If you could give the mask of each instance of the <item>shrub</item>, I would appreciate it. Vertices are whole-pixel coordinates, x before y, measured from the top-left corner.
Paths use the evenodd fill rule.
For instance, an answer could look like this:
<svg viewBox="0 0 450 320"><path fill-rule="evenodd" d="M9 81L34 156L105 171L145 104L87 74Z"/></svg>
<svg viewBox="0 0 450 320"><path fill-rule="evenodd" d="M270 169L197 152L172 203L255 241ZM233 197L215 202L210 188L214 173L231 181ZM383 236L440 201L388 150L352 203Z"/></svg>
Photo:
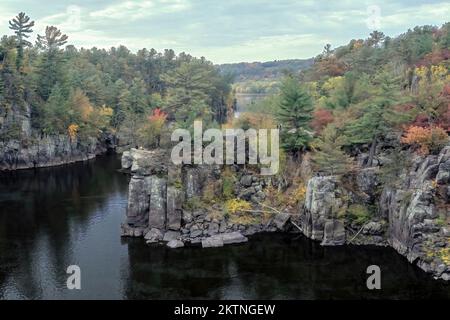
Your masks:
<svg viewBox="0 0 450 320"><path fill-rule="evenodd" d="M347 218L351 220L353 222L360 225L364 224L369 221L371 216L370 212L367 207L362 205L357 204L353 204L348 207L346 214Z"/></svg>
<svg viewBox="0 0 450 320"><path fill-rule="evenodd" d="M410 126L406 131L404 136L401 140L403 143L419 147L419 152L424 155L427 155L431 153L438 153L448 142L448 136L445 130L439 127L430 127L426 128L415 126Z"/></svg>
<svg viewBox="0 0 450 320"><path fill-rule="evenodd" d="M225 202L225 209L228 213L235 214L242 211L251 210L251 204L248 202L244 200L238 199L232 199Z"/></svg>
<svg viewBox="0 0 450 320"><path fill-rule="evenodd" d="M201 201L198 197L193 197L189 199L184 203L183 207L188 210L194 210L199 209L203 207L203 205Z"/></svg>
<svg viewBox="0 0 450 320"><path fill-rule="evenodd" d="M234 186L236 178L235 177L233 173L227 168L223 171L222 178L222 196L224 200L228 200L233 198L234 196Z"/></svg>

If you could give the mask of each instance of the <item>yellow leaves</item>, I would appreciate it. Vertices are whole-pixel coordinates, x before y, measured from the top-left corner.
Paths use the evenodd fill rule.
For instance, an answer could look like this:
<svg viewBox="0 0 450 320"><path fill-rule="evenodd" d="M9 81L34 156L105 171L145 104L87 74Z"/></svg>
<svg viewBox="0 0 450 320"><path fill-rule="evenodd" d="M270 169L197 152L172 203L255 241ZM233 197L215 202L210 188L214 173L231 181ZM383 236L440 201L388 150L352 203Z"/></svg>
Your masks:
<svg viewBox="0 0 450 320"><path fill-rule="evenodd" d="M434 82L445 80L447 79L449 75L449 71L448 70L443 64L438 64L440 65L433 65L429 67L425 66L421 66L417 68L416 69L415 71L416 75L420 77L421 79L430 80Z"/></svg>
<svg viewBox="0 0 450 320"><path fill-rule="evenodd" d="M251 210L251 204L248 202L244 200L238 199L232 199L225 202L225 208L228 213L230 213L234 214L239 212Z"/></svg>
<svg viewBox="0 0 450 320"><path fill-rule="evenodd" d="M74 140L77 136L79 130L79 126L75 124L70 124L67 130L69 136L71 140Z"/></svg>
<svg viewBox="0 0 450 320"><path fill-rule="evenodd" d="M297 202L302 201L305 199L306 192L306 188L305 185L302 184L297 188L293 194L293 197Z"/></svg>
<svg viewBox="0 0 450 320"><path fill-rule="evenodd" d="M448 265L450 265L450 247L446 247L448 248L444 248L439 251L439 257L440 257L442 261Z"/></svg>
<svg viewBox="0 0 450 320"><path fill-rule="evenodd" d="M344 77L340 76L336 76L338 77L333 77L329 79L323 84L322 89L326 91L329 95L330 94L335 90L342 87L344 83Z"/></svg>
<svg viewBox="0 0 450 320"><path fill-rule="evenodd" d="M113 113L113 109L104 105L103 106L99 108L99 115L103 117L112 117Z"/></svg>
<svg viewBox="0 0 450 320"><path fill-rule="evenodd" d="M75 109L80 113L81 120L85 122L87 122L94 109L92 105L89 100L89 99L81 89L76 89L71 95L69 99L70 99L70 103L73 107Z"/></svg>

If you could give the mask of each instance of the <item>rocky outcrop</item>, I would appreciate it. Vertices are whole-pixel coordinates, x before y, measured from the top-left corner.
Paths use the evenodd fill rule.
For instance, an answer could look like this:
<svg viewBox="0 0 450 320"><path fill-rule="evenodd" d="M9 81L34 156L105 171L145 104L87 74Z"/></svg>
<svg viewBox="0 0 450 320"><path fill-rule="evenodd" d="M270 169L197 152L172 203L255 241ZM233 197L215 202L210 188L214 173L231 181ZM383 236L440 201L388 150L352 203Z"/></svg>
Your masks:
<svg viewBox="0 0 450 320"><path fill-rule="evenodd" d="M104 133L99 137L86 138L82 140L77 138L70 138L67 134L55 135L44 135L32 129L31 120L31 114L32 106L24 103L23 104L14 102L7 108L0 108L0 171L5 170L13 170L56 166L91 159L98 155L116 147L116 137L108 133Z"/></svg>
<svg viewBox="0 0 450 320"><path fill-rule="evenodd" d="M450 280L450 236L448 232L450 213L450 198L447 192L450 181L445 177L449 175L450 161L450 147L445 147L438 156L429 156L425 158L418 157L414 160L414 164L410 171L402 177L396 188L388 187L384 188L380 206L384 214L388 216L389 226L389 242L393 248L406 257L410 262L414 263L427 272L432 273L434 277Z"/></svg>
<svg viewBox="0 0 450 320"><path fill-rule="evenodd" d="M413 166L402 174L399 180L382 187L377 176L377 167L363 170L344 181L332 176L311 178L308 182L305 203L300 212L300 224L304 234L309 238L320 241L324 245L341 245L346 243L390 245L411 262L438 278L450 281L450 237L449 233L450 209L449 179L450 175L450 146L443 149L439 155L413 158ZM347 217L353 205L366 206L372 203L379 209L369 216L367 221L356 225ZM343 186L350 181L355 182L350 186Z"/></svg>
<svg viewBox="0 0 450 320"><path fill-rule="evenodd" d="M210 198L211 203L222 194L223 175L220 166L192 166L188 165L178 168L172 165L167 152L162 150L145 150L133 149L122 154L122 168L131 172L132 176L129 186L129 196L126 221L122 225L122 236L144 237L147 243L168 242L174 245L174 240L190 244L200 244L204 247L215 247L227 244L240 243L247 241L246 236L265 231L286 230L291 215L284 213L277 214L270 222L264 222L259 219L260 212L255 212L254 223L242 223L233 221L224 214L222 206L214 203L210 207L198 206L200 199ZM246 199L258 201L264 198L262 190L267 182L260 178L244 172L234 183L231 187L237 197L249 188L253 190Z"/></svg>
<svg viewBox="0 0 450 320"><path fill-rule="evenodd" d="M114 142L113 137L105 136L100 139L94 138L90 138L86 141L81 143L77 139L73 140L67 135L55 135L53 136L46 136L38 137L32 136L22 139L13 139L6 142L0 142L0 170L12 170L56 166L91 159L100 154L106 152L108 148L113 148Z"/></svg>
<svg viewBox="0 0 450 320"><path fill-rule="evenodd" d="M328 177L314 177L308 181L303 214L301 216L301 222L303 233L311 239L321 241L323 245L340 245L345 243L346 237L344 227L342 222L336 219L337 214L343 207L347 205L344 200L344 190L338 186L336 177L330 176Z"/></svg>

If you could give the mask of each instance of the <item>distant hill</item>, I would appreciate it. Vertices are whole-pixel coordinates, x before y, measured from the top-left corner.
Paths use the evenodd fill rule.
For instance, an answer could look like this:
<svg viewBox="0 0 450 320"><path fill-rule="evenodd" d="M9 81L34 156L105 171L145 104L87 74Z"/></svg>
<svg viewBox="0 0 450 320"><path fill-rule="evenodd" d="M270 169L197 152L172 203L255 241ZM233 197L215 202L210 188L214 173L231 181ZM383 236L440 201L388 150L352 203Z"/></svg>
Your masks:
<svg viewBox="0 0 450 320"><path fill-rule="evenodd" d="M309 67L313 64L314 58L302 59L280 60L265 62L254 62L250 63L246 62L219 65L219 70L223 73L231 74L235 76L234 82L240 82L250 80L271 80L280 78L283 74L283 72L287 71L296 73Z"/></svg>

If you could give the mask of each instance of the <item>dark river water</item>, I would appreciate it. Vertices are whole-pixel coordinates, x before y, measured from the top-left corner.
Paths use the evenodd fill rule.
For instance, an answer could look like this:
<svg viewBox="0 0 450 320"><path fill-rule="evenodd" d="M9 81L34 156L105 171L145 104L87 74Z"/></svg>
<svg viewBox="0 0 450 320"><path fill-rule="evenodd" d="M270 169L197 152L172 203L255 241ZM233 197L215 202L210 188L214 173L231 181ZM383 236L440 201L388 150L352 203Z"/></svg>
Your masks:
<svg viewBox="0 0 450 320"><path fill-rule="evenodd" d="M147 247L142 239L120 239L120 226L125 214L128 177L116 171L120 164L116 156L105 156L91 162L56 168L24 171L0 175L0 299L195 299L204 298L227 299L364 299L381 298L405 299L410 298L450 298L450 286L432 279L389 248L361 247L343 247L325 248L301 236L275 234L254 236L247 244L213 249L187 248L171 250L161 246ZM382 290L371 291L366 288L366 267L372 264L380 265L382 274ZM69 290L66 286L68 265L78 265L81 269L81 290Z"/></svg>

